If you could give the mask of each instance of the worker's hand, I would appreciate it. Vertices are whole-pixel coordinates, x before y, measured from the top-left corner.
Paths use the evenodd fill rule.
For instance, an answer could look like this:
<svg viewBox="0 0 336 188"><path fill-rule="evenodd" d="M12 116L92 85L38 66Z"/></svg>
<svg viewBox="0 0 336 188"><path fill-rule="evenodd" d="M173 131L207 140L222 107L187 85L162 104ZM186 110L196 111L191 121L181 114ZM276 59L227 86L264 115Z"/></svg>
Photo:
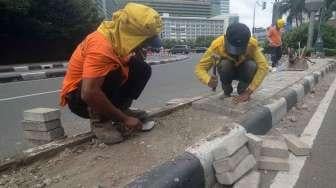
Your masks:
<svg viewBox="0 0 336 188"><path fill-rule="evenodd" d="M217 87L218 83L218 78L214 76L211 76L210 80L208 84L209 87L213 89Z"/></svg>
<svg viewBox="0 0 336 188"><path fill-rule="evenodd" d="M233 102L236 104L248 101L250 98L251 93L252 95L252 91L248 89L246 89L243 93L238 96L237 96L233 98Z"/></svg>
<svg viewBox="0 0 336 188"><path fill-rule="evenodd" d="M128 129L128 132L133 132L137 130L141 130L143 125L142 126L142 122L138 119L134 117L128 116L123 122L124 126Z"/></svg>

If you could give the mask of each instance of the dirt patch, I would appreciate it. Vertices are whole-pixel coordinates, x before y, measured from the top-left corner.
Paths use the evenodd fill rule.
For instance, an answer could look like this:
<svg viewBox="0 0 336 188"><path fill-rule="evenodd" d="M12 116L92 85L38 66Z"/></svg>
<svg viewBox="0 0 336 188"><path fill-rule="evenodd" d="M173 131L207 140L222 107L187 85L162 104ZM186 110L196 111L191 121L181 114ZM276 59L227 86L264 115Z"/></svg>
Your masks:
<svg viewBox="0 0 336 188"><path fill-rule="evenodd" d="M0 187L94 187L122 187L141 174L159 164L172 159L183 152L189 146L213 132L224 126L229 120L225 117L203 111L196 111L190 108L187 108L156 120L158 122L156 128L150 132L146 133L140 133L132 138L122 143L111 146L107 146L103 144L98 144L94 141L76 147L70 150L68 149L53 158L44 160L23 168L17 171L7 172L0 176Z"/></svg>
<svg viewBox="0 0 336 188"><path fill-rule="evenodd" d="M321 100L322 100L336 76L335 72L326 75L320 83L316 86L312 92L305 96L303 101L291 109L287 114L281 121L280 123L273 128L271 130L267 135L293 134L300 136L309 122L311 118L314 114L319 105ZM262 181L261 188L267 188L271 185L272 181L278 172L272 171L261 171L262 175Z"/></svg>

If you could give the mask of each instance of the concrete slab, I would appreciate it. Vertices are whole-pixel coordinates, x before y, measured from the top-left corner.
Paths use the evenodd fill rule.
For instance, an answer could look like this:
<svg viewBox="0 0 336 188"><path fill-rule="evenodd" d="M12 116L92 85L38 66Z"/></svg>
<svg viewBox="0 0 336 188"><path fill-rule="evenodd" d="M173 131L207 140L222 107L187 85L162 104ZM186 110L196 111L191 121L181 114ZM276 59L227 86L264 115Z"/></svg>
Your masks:
<svg viewBox="0 0 336 188"><path fill-rule="evenodd" d="M249 133L246 134L246 135L248 139L248 148L251 153L255 158L258 161L260 157L261 153L262 143L262 139L259 137L253 134Z"/></svg>
<svg viewBox="0 0 336 188"><path fill-rule="evenodd" d="M269 157L261 156L260 160L258 162L258 168L261 170L266 170L283 171L288 171L289 169L289 160L287 159L279 158Z"/></svg>
<svg viewBox="0 0 336 188"><path fill-rule="evenodd" d="M57 119L60 119L60 111L59 109L47 108L35 108L33 109L32 109L24 111L23 116L24 120L33 121L45 122L50 121Z"/></svg>
<svg viewBox="0 0 336 188"><path fill-rule="evenodd" d="M286 143L283 138L279 137L275 138L277 139L268 138L263 140L261 152L261 156L274 157L279 158L283 158L285 159L289 157L288 147L287 147Z"/></svg>
<svg viewBox="0 0 336 188"><path fill-rule="evenodd" d="M214 158L215 161L218 160L226 158L230 156L234 153L240 148L247 143L246 131L243 128L242 130L234 132L235 133L226 138L227 139L223 142L222 142L220 146L216 148L212 151Z"/></svg>
<svg viewBox="0 0 336 188"><path fill-rule="evenodd" d="M300 140L297 136L289 134L284 134L283 137L285 138L288 148L294 155L299 156L306 156L310 154L310 148L307 144Z"/></svg>
<svg viewBox="0 0 336 188"><path fill-rule="evenodd" d="M233 188L259 188L260 181L261 177L261 175L260 173L255 171L251 171L243 177L236 183L234 184Z"/></svg>
<svg viewBox="0 0 336 188"><path fill-rule="evenodd" d="M59 138L63 138L64 136L64 129L61 127L46 132L36 131L24 131L24 135L26 139L31 140L49 141L52 141Z"/></svg>
<svg viewBox="0 0 336 188"><path fill-rule="evenodd" d="M241 148L231 156L227 158L216 160L218 161L214 161L213 166L216 172L217 173L221 173L229 171L232 171L243 159L247 157L250 153L247 147L245 146L244 146Z"/></svg>
<svg viewBox="0 0 336 188"><path fill-rule="evenodd" d="M234 183L245 174L253 168L256 164L255 158L251 155L249 155L232 171L231 171L223 173L216 173L216 177L218 182L225 185L231 185Z"/></svg>
<svg viewBox="0 0 336 188"><path fill-rule="evenodd" d="M62 127L62 125L60 119L55 119L57 120L54 120L46 122L32 121L24 120L22 121L23 129L27 131L39 131L46 132L53 129L60 127Z"/></svg>

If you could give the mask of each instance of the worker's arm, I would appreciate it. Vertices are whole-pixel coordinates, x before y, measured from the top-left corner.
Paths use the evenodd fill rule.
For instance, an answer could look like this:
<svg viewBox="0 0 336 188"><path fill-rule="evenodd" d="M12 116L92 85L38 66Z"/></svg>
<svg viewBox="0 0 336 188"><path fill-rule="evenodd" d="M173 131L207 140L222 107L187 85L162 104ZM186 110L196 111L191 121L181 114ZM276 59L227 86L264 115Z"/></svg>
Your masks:
<svg viewBox="0 0 336 188"><path fill-rule="evenodd" d="M212 59L213 51L212 46L210 46L205 53L199 62L195 67L195 74L198 79L204 84L207 85L212 88L217 83L212 83L216 81L215 78L216 77L213 77L208 73L212 66L213 66L214 62L213 57Z"/></svg>
<svg viewBox="0 0 336 188"><path fill-rule="evenodd" d="M92 108L100 114L101 114L105 117L113 117L121 122L123 122L126 127L130 129L133 129L140 128L141 124L139 120L135 118L128 116L125 114L111 103L101 89L102 85L104 81L104 77L99 77L101 78L85 78L82 80L81 95L82 99Z"/></svg>
<svg viewBox="0 0 336 188"><path fill-rule="evenodd" d="M248 88L250 90L253 92L260 86L266 76L268 72L268 65L267 61L265 57L261 51L262 50L258 47L256 47L256 48L254 51L253 58L256 63L257 67L257 71L251 83Z"/></svg>
<svg viewBox="0 0 336 188"><path fill-rule="evenodd" d="M273 32L273 28L271 28L267 31L267 35L266 36L269 43L269 46L274 46L272 38Z"/></svg>

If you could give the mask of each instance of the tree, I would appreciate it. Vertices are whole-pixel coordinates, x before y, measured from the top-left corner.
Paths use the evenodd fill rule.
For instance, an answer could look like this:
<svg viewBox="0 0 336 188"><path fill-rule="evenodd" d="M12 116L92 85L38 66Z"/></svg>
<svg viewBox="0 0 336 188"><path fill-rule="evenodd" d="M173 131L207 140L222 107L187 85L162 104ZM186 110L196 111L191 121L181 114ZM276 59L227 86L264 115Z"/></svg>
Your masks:
<svg viewBox="0 0 336 188"><path fill-rule="evenodd" d="M0 50L0 54L4 61L16 61L54 60L56 56L63 59L67 58L77 43L84 38L86 34L95 30L102 19L99 15L96 4L93 0L10 0L0 0L0 21L1 25L0 36L1 43Z"/></svg>
<svg viewBox="0 0 336 188"><path fill-rule="evenodd" d="M333 10L334 11L336 11L336 1L334 0L326 0L324 1L323 12L324 10L323 20L324 22L328 20L330 18L331 18Z"/></svg>
<svg viewBox="0 0 336 188"><path fill-rule="evenodd" d="M295 19L297 27L302 24L303 20L303 13L307 12L305 8L305 0L289 0L284 3L281 4L279 10L280 8L280 15L282 15L286 13L288 13L287 22L292 23L292 20Z"/></svg>

